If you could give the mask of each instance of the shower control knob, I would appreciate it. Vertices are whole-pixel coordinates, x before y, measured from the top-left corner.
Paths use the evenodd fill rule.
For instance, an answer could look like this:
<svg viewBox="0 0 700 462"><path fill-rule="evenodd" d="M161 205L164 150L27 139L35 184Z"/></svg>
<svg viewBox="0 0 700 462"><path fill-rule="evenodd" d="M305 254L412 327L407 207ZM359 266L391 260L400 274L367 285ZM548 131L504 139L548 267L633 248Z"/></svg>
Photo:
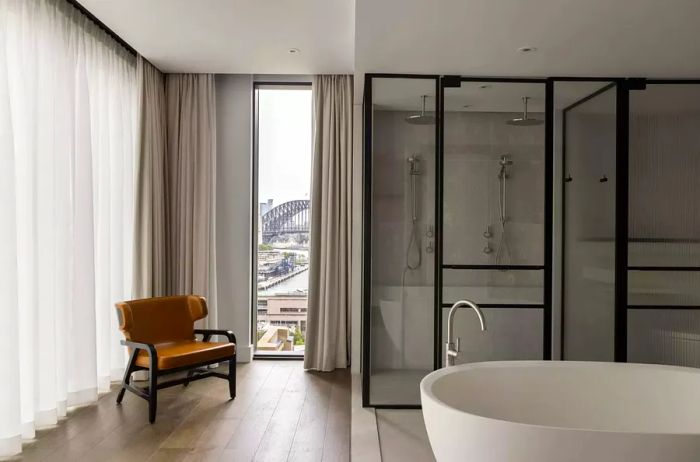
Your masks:
<svg viewBox="0 0 700 462"><path fill-rule="evenodd" d="M491 245L488 245L484 247L482 251L483 251L484 254L489 254L493 252L493 249L489 246Z"/></svg>
<svg viewBox="0 0 700 462"><path fill-rule="evenodd" d="M426 235L428 238L432 238L434 235L434 231L432 226L428 226L426 233Z"/></svg>
<svg viewBox="0 0 700 462"><path fill-rule="evenodd" d="M483 234L483 237L489 239L487 238L491 238L493 235L491 231L490 225L489 227L487 227Z"/></svg>
<svg viewBox="0 0 700 462"><path fill-rule="evenodd" d="M426 247L426 253L431 254L432 254L434 250L433 245L433 241L430 241Z"/></svg>

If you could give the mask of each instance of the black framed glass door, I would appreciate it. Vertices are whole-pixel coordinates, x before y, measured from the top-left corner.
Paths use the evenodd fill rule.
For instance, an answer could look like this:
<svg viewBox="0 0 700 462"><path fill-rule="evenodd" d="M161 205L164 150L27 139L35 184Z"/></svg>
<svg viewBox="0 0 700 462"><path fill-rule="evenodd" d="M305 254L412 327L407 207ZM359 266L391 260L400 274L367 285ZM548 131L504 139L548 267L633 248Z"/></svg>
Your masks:
<svg viewBox="0 0 700 462"><path fill-rule="evenodd" d="M441 81L441 142L439 155L440 203L439 216L441 236L439 247L439 267L436 273L440 302L439 322L441 329L436 338L436 350L442 368L447 314L452 304L461 299L471 300L481 306L488 330L481 333L475 314L465 311L455 316L454 335L460 338L460 354L454 363L500 360L551 359L551 176L552 160L550 115L551 83L541 79L487 79L444 76Z"/></svg>
<svg viewBox="0 0 700 462"><path fill-rule="evenodd" d="M433 349L434 342L435 302L434 278L436 235L436 194L437 104L437 76L368 75L365 82L364 137L364 223L363 378L363 402L364 406L399 408L420 406L419 384L423 377L435 368Z"/></svg>
<svg viewBox="0 0 700 462"><path fill-rule="evenodd" d="M615 361L616 269L617 119L617 91L627 91L610 81L582 81L554 82L556 132L555 139L555 159L560 160L561 167L558 171L561 218L560 272L561 276L560 344L561 359Z"/></svg>

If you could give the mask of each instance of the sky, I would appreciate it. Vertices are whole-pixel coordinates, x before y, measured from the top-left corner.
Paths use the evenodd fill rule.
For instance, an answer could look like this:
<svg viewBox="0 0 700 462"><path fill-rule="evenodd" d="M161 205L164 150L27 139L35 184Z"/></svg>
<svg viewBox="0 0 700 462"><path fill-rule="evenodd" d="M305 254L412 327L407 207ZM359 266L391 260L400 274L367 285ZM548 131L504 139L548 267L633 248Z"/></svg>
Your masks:
<svg viewBox="0 0 700 462"><path fill-rule="evenodd" d="M258 160L259 164L258 175L258 202L265 202L272 198L275 206L291 200L309 199L312 146L312 99L310 86L308 89L267 89L263 88L258 90Z"/></svg>

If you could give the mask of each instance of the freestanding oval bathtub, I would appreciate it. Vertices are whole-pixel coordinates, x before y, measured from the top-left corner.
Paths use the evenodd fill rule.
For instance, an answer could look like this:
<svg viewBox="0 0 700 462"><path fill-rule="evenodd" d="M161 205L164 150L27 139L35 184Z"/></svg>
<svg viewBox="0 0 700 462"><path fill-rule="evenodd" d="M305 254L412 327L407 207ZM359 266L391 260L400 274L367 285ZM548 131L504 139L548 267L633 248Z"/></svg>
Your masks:
<svg viewBox="0 0 700 462"><path fill-rule="evenodd" d="M438 370L426 376L420 385L423 414L431 446L438 461L516 462L696 462L700 461L700 370L681 367L620 363L546 361L505 361L467 364Z"/></svg>

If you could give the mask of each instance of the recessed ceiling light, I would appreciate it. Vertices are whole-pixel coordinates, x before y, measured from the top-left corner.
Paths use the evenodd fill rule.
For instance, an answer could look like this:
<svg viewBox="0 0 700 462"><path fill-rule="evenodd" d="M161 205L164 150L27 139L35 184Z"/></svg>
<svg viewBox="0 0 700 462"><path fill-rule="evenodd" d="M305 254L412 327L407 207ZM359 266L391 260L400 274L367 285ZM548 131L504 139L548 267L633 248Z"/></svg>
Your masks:
<svg viewBox="0 0 700 462"><path fill-rule="evenodd" d="M466 108L472 107L470 106L472 105L466 104L461 107Z"/></svg>
<svg viewBox="0 0 700 462"><path fill-rule="evenodd" d="M524 46L519 48L516 50L522 53L528 53L537 51L537 48L532 46Z"/></svg>
<svg viewBox="0 0 700 462"><path fill-rule="evenodd" d="M291 54L296 54L300 53L301 50L297 48L291 48L287 51Z"/></svg>
<svg viewBox="0 0 700 462"><path fill-rule="evenodd" d="M479 84L479 89L487 89L491 88L491 85L489 84L481 84L480 86Z"/></svg>

